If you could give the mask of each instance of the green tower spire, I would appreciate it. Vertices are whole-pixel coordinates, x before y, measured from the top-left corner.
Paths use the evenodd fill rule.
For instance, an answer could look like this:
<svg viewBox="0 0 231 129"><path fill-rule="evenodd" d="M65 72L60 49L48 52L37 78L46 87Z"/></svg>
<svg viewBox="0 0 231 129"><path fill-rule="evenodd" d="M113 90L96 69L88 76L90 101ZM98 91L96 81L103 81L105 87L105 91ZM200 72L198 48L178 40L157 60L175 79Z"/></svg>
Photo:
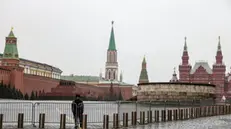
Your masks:
<svg viewBox="0 0 231 129"><path fill-rule="evenodd" d="M12 27L10 32L8 36L9 37L15 37L13 31L13 27Z"/></svg>
<svg viewBox="0 0 231 129"><path fill-rule="evenodd" d="M139 79L139 83L148 83L149 81L146 67L146 61L145 56L143 59L141 72L140 75Z"/></svg>
<svg viewBox="0 0 231 129"><path fill-rule="evenodd" d="M114 31L113 27L114 21L112 21L112 26L110 38L108 50L116 50L115 40L114 35Z"/></svg>
<svg viewBox="0 0 231 129"><path fill-rule="evenodd" d="M4 48L3 58L6 59L19 59L18 51L17 46L17 38L14 36L13 29L12 27L11 30L8 36L7 38L6 36L5 50Z"/></svg>

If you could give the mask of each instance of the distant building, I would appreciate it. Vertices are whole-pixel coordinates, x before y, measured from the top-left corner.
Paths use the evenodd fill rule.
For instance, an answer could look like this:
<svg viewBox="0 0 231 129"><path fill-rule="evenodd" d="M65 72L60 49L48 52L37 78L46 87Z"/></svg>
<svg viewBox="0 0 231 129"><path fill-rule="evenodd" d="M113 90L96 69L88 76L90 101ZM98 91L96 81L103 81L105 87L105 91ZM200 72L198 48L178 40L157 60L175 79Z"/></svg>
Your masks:
<svg viewBox="0 0 231 129"><path fill-rule="evenodd" d="M193 68L189 62L189 57L187 45L186 41L186 37L185 36L185 41L183 53L182 58L182 62L179 66L179 81L182 82L198 83L215 84L216 86L216 92L215 90L216 98L220 100L223 95L228 96L230 96L231 91L230 86L231 88L231 76L230 74L226 75L226 66L223 61L223 57L222 53L220 39L220 35L218 38L218 43L217 50L215 58L216 62L213 64L212 68L209 66L208 62L202 61L196 62ZM227 88L225 88L225 86L227 83Z"/></svg>
<svg viewBox="0 0 231 129"><path fill-rule="evenodd" d="M172 75L172 80L171 78L170 82L178 82L179 81L177 77L177 75L174 67L174 71Z"/></svg>

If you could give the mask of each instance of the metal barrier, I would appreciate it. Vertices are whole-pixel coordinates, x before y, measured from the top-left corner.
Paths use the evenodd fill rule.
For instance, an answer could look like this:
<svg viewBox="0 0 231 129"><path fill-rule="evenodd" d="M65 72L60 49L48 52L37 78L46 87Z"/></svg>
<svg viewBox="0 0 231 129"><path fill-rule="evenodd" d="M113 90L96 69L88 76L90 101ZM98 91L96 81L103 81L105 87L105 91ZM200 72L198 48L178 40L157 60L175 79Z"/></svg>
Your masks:
<svg viewBox="0 0 231 129"><path fill-rule="evenodd" d="M3 123L17 123L18 121L18 114L20 113L24 114L24 123L33 123L33 115L34 113L32 109L33 109L33 103L31 102L22 102L18 101L20 102L0 102L0 114L4 114Z"/></svg>
<svg viewBox="0 0 231 129"><path fill-rule="evenodd" d="M140 119L142 124L148 123L152 123L152 111L154 112L155 122L170 120L170 122L173 117L173 120L184 119L195 118L200 117L201 110L199 102L190 100L191 101L162 101L140 102L123 101L107 102L84 102L84 114L87 114L87 119L86 123L90 124L99 123L103 123L103 116L104 114L108 115L109 123L114 123L114 127L120 127L124 117L123 112L129 113L126 116L127 121L131 121L132 125L136 125L136 121ZM71 101L67 102L67 101L54 102L48 101L14 101L10 102L0 102L0 114L3 114L2 123L17 123L18 119L17 115L22 112L23 118L24 123L31 124L43 128L45 123L60 124L60 114L65 114L65 123L74 125L74 121L73 114L71 108ZM212 105L212 109L208 108L204 113L208 116L231 113L231 108L226 106L215 106L212 104L208 104L207 107ZM184 107L188 109L182 111L178 109ZM162 116L163 113L163 119L160 119ZM171 109L172 113L169 113ZM166 120L166 115L168 117ZM147 115L144 114L147 113ZM1 126L1 120L0 123Z"/></svg>
<svg viewBox="0 0 231 129"><path fill-rule="evenodd" d="M4 128L3 127L3 114L0 114L0 129Z"/></svg>

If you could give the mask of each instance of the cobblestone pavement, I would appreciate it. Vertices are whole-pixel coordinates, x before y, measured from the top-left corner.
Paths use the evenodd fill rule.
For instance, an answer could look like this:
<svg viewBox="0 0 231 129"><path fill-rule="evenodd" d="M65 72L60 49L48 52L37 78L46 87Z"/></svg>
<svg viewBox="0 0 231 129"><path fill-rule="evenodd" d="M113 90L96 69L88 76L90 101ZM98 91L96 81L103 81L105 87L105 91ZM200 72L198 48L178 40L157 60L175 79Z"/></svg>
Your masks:
<svg viewBox="0 0 231 129"><path fill-rule="evenodd" d="M218 116L202 118L193 119L181 121L165 122L156 123L143 126L134 127L130 127L127 129L231 129L231 115L226 115L224 116Z"/></svg>
<svg viewBox="0 0 231 129"><path fill-rule="evenodd" d="M142 126L140 125L136 127L129 127L126 129L231 129L231 115L227 115L223 116L218 116L202 118L192 119L188 120L180 121L164 122L156 123L151 124ZM102 129L102 125L88 125L88 129ZM57 129L60 127L56 126L46 125L46 129ZM4 126L4 129L17 129L16 126L12 126ZM38 127L32 127L31 125L27 125L24 129L38 129ZM67 128L65 129L73 129L73 126L67 126Z"/></svg>

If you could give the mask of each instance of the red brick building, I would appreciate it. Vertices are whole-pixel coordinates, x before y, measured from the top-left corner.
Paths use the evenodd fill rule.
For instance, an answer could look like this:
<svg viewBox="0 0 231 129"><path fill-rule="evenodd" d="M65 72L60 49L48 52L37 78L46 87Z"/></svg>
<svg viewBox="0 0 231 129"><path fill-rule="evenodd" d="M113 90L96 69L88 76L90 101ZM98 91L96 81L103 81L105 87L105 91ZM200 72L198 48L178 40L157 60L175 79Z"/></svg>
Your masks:
<svg viewBox="0 0 231 129"><path fill-rule="evenodd" d="M230 74L226 75L226 66L223 61L222 49L221 48L220 37L219 35L218 41L218 45L217 50L215 56L215 62L212 66L212 69L209 65L208 62L202 62L204 61L196 62L193 68L189 62L189 57L187 45L186 41L186 37L184 47L182 58L182 62L179 66L179 82L183 82L200 83L215 84L216 86L216 98L219 99L223 96L223 95L228 96L231 85L231 79L228 79L231 77Z"/></svg>

